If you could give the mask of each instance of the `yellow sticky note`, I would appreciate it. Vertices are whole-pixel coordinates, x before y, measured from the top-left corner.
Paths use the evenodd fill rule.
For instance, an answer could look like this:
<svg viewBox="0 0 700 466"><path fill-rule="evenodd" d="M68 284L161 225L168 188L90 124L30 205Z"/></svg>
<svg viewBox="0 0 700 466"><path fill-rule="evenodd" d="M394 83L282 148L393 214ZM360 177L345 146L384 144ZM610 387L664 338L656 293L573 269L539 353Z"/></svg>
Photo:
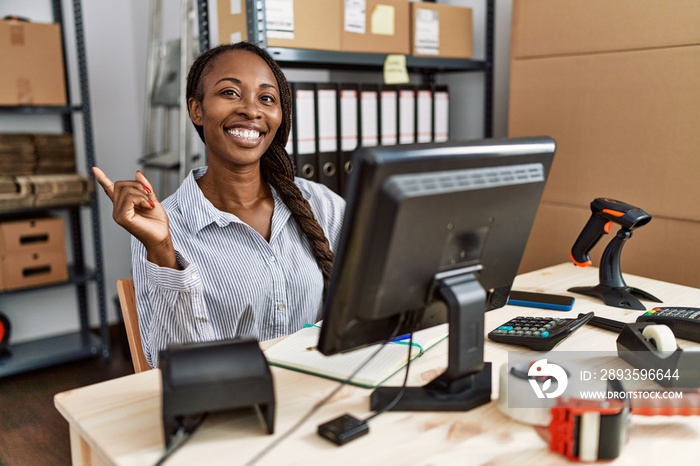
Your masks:
<svg viewBox="0 0 700 466"><path fill-rule="evenodd" d="M385 84L401 84L409 82L409 77L406 65L406 56L398 54L388 54L384 62L383 71Z"/></svg>
<svg viewBox="0 0 700 466"><path fill-rule="evenodd" d="M371 14L371 20L370 18L371 25L370 30L372 34L393 36L395 33L395 10L394 6L380 4L375 7Z"/></svg>

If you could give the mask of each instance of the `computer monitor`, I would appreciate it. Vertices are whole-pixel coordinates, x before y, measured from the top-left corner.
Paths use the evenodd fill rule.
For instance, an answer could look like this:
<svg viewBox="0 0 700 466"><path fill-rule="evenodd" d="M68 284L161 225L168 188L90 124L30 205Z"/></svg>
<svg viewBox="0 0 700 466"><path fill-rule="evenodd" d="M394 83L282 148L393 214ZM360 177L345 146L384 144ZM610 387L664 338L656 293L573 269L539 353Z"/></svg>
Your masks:
<svg viewBox="0 0 700 466"><path fill-rule="evenodd" d="M446 322L449 328L448 367L442 375L423 387L408 387L394 410L468 410L491 400L491 367L483 360L484 312L505 305L529 236L555 152L555 142L547 137L535 137L359 148L353 155L353 170L347 194L347 206L334 268L324 305L318 348L326 356L348 351ZM371 396L371 409L378 410L393 401L400 387L378 387Z"/></svg>

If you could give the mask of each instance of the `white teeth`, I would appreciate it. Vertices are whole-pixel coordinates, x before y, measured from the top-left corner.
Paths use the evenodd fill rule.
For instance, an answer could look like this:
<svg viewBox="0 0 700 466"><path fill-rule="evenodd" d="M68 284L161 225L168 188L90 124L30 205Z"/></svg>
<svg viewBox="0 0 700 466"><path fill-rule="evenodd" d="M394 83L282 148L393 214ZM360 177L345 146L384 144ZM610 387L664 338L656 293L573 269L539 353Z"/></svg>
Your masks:
<svg viewBox="0 0 700 466"><path fill-rule="evenodd" d="M260 133L258 131L252 130L251 130L232 129L228 131L232 136L248 139L256 139L260 137Z"/></svg>

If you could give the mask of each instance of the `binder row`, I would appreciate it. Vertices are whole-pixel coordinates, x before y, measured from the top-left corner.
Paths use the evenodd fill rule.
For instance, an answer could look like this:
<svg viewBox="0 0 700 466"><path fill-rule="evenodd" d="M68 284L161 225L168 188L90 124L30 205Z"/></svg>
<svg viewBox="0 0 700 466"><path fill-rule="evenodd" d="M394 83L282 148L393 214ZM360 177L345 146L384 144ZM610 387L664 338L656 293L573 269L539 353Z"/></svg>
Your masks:
<svg viewBox="0 0 700 466"><path fill-rule="evenodd" d="M359 147L381 146L448 141L449 135L449 90L447 85L385 85L377 84L292 82L293 110L292 128L286 150L295 160L298 176L321 183L343 196L347 193L347 180L352 170L351 157L354 150Z"/></svg>

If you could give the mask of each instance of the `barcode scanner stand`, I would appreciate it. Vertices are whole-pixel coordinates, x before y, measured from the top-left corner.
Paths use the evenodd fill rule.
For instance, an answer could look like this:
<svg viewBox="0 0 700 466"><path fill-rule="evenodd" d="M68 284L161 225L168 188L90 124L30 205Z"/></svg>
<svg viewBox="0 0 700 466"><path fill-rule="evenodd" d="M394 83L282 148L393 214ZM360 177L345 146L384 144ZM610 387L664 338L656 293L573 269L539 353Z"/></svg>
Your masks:
<svg viewBox="0 0 700 466"><path fill-rule="evenodd" d="M622 250L627 240L632 237L632 231L648 223L652 217L640 208L608 198L597 198L591 204L592 214L576 241L571 252L571 258L575 265L584 267L592 264L588 253L603 235L610 232L614 222L622 226L608 244L603 253L599 270L599 284L595 286L577 287L571 288L567 291L597 297L604 301L606 305L615 307L642 310L648 309L639 301L638 297L659 303L663 302L651 294L640 289L627 286L622 275L620 261Z"/></svg>

